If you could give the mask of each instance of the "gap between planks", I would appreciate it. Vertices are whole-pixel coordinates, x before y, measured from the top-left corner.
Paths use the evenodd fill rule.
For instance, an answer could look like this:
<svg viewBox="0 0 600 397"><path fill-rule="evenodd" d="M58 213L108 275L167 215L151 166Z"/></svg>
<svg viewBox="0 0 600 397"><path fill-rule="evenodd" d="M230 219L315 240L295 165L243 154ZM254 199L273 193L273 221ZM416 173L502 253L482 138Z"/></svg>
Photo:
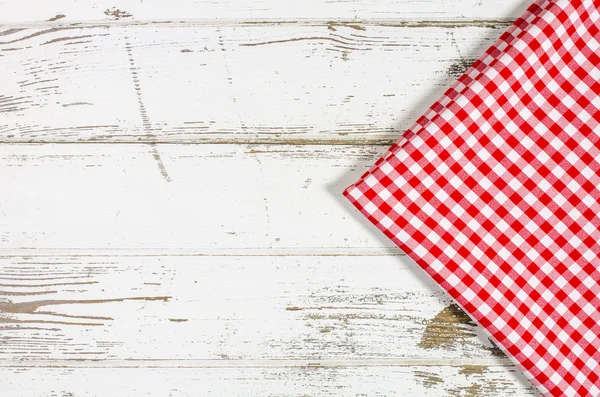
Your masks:
<svg viewBox="0 0 600 397"><path fill-rule="evenodd" d="M63 29L76 28L149 26L147 27L165 26L226 26L275 25L321 26L331 24L338 26L358 27L363 26L372 26L410 28L458 28L471 27L494 28L508 27L514 22L515 18L480 19L445 19L441 20L433 19L395 19L391 18L350 20L344 19L315 19L311 18L290 20L261 18L261 19L183 19L173 20L160 20L156 19L146 20L129 20L125 19L111 20L70 21L66 22L59 21L17 22L6 22L0 23L0 27L17 28L56 28Z"/></svg>
<svg viewBox="0 0 600 397"><path fill-rule="evenodd" d="M385 366L404 367L424 366L429 367L449 366L456 367L484 367L497 366L514 367L513 362L506 358L497 358L495 359L377 359L353 360L291 360L281 359L259 360L229 360L225 359L187 360L136 359L132 360L90 360L84 359L62 360L0 360L0 368L110 368L270 368L293 367L324 368L357 367L381 367Z"/></svg>
<svg viewBox="0 0 600 397"><path fill-rule="evenodd" d="M15 140L6 141L0 138L0 145L67 145L78 144L101 145L142 145L146 144L173 145L181 146L186 145L246 145L250 146L255 145L266 146L270 145L285 146L390 146L400 138L405 132L401 132L397 136L391 137L383 137L367 139L360 138L350 139L332 139L314 138L294 139L271 137L267 140L263 139L256 140L251 138L246 139L242 137L232 140L217 139L213 140L207 139L200 141L172 141L155 138L143 140L119 141L71 140L57 141Z"/></svg>
<svg viewBox="0 0 600 397"><path fill-rule="evenodd" d="M141 257L166 257L203 256L208 257L212 256L219 257L264 257L293 256L302 257L325 256L407 256L398 248L347 248L343 247L337 248L330 248L325 248L247 248L225 248L196 250L192 249L155 248L141 249L91 249L87 248L79 249L46 249L30 248L0 249L0 259L16 257Z"/></svg>

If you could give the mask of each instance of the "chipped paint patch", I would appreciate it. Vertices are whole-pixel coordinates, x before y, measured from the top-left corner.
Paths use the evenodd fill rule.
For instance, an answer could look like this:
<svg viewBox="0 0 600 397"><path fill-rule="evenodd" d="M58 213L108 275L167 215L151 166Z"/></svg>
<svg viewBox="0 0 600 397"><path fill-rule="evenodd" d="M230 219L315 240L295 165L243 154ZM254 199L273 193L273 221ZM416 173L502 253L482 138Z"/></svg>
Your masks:
<svg viewBox="0 0 600 397"><path fill-rule="evenodd" d="M463 374L468 376L472 375L481 374L485 372L487 368L486 366L476 365L469 365L462 367L459 372L459 374Z"/></svg>
<svg viewBox="0 0 600 397"><path fill-rule="evenodd" d="M337 31L337 28L344 27L360 31L366 31L366 28L361 24L357 22L340 22L330 21L328 22L327 23L327 29L331 31Z"/></svg>
<svg viewBox="0 0 600 397"><path fill-rule="evenodd" d="M0 315L17 315L22 314L45 315L50 316L50 318L57 318L75 319L80 321L85 320L114 320L110 317L94 316L74 316L60 313L53 311L43 311L37 310L43 307L50 306L75 305L98 304L115 302L136 301L161 301L165 302L169 300L170 296L157 296L155 297L136 297L109 299L85 300L43 300L23 302L14 302L8 299L0 300ZM72 322L52 320L23 320L12 318L8 316L0 316L0 323L47 323L71 325L104 325L103 323L85 322Z"/></svg>
<svg viewBox="0 0 600 397"><path fill-rule="evenodd" d="M476 60L476 58L461 58L453 62L448 68L446 73L451 77L456 79L463 75L473 64Z"/></svg>
<svg viewBox="0 0 600 397"><path fill-rule="evenodd" d="M458 305L453 303L446 307L441 311L427 324L424 332L418 345L423 348L428 349L446 349L455 348L459 345L463 344L468 340L476 337L475 328L476 326L470 318Z"/></svg>
<svg viewBox="0 0 600 397"><path fill-rule="evenodd" d="M85 38L90 38L94 36L92 35L79 35L81 36L76 36L66 37L56 38L45 42L40 45L46 45L59 42L66 41L75 40Z"/></svg>
<svg viewBox="0 0 600 397"><path fill-rule="evenodd" d="M93 105L92 103L88 102L72 102L74 103L70 103L62 104L62 107L78 106L89 105Z"/></svg>
<svg viewBox="0 0 600 397"><path fill-rule="evenodd" d="M414 371L414 375L421 384L427 388L431 388L438 385L443 384L444 380L442 377L436 374L419 370Z"/></svg>
<svg viewBox="0 0 600 397"><path fill-rule="evenodd" d="M47 20L49 22L57 21L58 20L62 19L66 17L66 15L62 14L57 14L57 15Z"/></svg>
<svg viewBox="0 0 600 397"><path fill-rule="evenodd" d="M122 18L129 18L134 16L130 13L126 11L113 7L112 9L106 9L104 12L105 15L115 20L118 20Z"/></svg>

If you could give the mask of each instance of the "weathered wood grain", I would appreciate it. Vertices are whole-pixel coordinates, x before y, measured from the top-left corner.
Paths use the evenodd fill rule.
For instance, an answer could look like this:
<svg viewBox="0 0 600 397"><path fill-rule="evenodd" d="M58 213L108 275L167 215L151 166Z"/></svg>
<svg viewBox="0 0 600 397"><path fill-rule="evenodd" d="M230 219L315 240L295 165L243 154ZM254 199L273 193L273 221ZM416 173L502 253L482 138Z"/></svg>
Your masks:
<svg viewBox="0 0 600 397"><path fill-rule="evenodd" d="M338 391L338 395L365 387L364 392L377 393L392 383L391 390L462 396L533 394L528 384L476 326L409 262L397 257L328 257L284 256L276 257L154 256L120 256L2 257L0 261L0 358L0 371L6 381L0 382L0 394L18 396L16 385L26 383L32 390L79 395L114 395L111 386L123 381L118 374L128 373L129 387L122 389L119 395L151 395L165 389L151 387L136 376L167 377L169 386L199 394L219 390L218 379L238 378L241 387L263 396L261 387L282 387L275 395L290 393L312 394L312 389L298 385L285 389L300 374L313 384L336 382L339 373L356 377L351 389ZM105 385L94 386L94 374L103 374ZM76 375L78 389L62 388ZM213 380L206 391L199 386L204 376ZM28 376L35 377L39 383L25 382ZM316 395L329 395L327 386ZM251 380L268 384L250 386ZM54 377L54 381L41 382L48 376Z"/></svg>
<svg viewBox="0 0 600 397"><path fill-rule="evenodd" d="M0 39L0 53L4 77L0 82L0 142L78 142L269 143L326 143L391 144L507 27L499 22L482 26L435 22L413 26L323 23L295 24L238 24L219 26L199 24L164 24L113 26L71 26L5 30Z"/></svg>
<svg viewBox="0 0 600 397"><path fill-rule="evenodd" d="M108 363L137 361L151 365L148 361L170 360L173 365L201 365L203 360L305 360L330 365L350 360L373 360L392 365L467 365L511 364L489 340L442 292L417 266L405 257L334 256L330 257L295 256L252 257L186 256L162 255L136 256L72 256L0 257L0 365L27 360L63 360L66 366L84 360L102 360Z"/></svg>
<svg viewBox="0 0 600 397"><path fill-rule="evenodd" d="M305 366L301 367L259 368L195 368L191 369L137 368L78 369L68 368L0 368L0 393L14 397L46 396L51 397L80 397L103 396L136 397L140 396L173 397L199 397L207 395L229 397L264 396L333 396L337 397L352 396L445 396L456 397L507 396L540 396L523 382L515 371L504 367L489 367L482 372L455 367L349 367L337 368Z"/></svg>
<svg viewBox="0 0 600 397"><path fill-rule="evenodd" d="M342 190L364 172L385 150L384 146L272 145L192 145L95 144L0 144L0 179L7 188L0 191L0 253L25 253L34 255L42 250L52 253L126 252L240 254L251 255L269 253L335 254L396 253L393 243L374 230L341 195Z"/></svg>
<svg viewBox="0 0 600 397"><path fill-rule="evenodd" d="M273 0L183 0L167 3L156 0L146 0L142 1L124 0L117 2L105 0L61 0L49 2L40 2L33 0L3 0L0 4L0 23L45 22L52 23L109 20L127 21L132 20L149 20L158 21L188 19L209 19L213 20L232 19L259 20L277 19L292 20L312 18L329 19L359 19L390 18L394 19L407 18L446 19L515 19L529 5L530 1L516 0L503 1L499 0L431 0L418 2L407 0L394 1L390 0L361 0L343 1L309 0L298 3Z"/></svg>

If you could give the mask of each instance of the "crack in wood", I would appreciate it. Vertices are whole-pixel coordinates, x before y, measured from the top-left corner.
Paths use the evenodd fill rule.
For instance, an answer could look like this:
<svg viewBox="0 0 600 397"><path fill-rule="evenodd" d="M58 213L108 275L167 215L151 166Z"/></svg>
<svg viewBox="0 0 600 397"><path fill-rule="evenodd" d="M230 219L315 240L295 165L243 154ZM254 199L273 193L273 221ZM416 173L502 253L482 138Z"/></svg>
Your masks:
<svg viewBox="0 0 600 397"><path fill-rule="evenodd" d="M125 46L128 56L129 63L137 99L140 115L142 119L142 124L148 138L155 141L155 136L151 131L152 127L142 97L141 84L138 76L137 75L137 68L135 64L132 47L128 37L124 37L126 41ZM151 148L151 154L157 165L162 176L167 182L171 182L171 180L155 142L150 142L149 144Z"/></svg>
<svg viewBox="0 0 600 397"><path fill-rule="evenodd" d="M46 45L59 42L72 40L84 38L90 38L95 36L93 35L79 35L81 36L62 37L50 40L41 44L42 45Z"/></svg>
<svg viewBox="0 0 600 397"><path fill-rule="evenodd" d="M68 30L77 29L76 27L57 27L48 29L36 32L26 36L16 39L10 41L0 42L0 45L5 44L10 44L18 42L23 41L46 34L62 31ZM13 33L20 30L15 29L11 29L12 33Z"/></svg>

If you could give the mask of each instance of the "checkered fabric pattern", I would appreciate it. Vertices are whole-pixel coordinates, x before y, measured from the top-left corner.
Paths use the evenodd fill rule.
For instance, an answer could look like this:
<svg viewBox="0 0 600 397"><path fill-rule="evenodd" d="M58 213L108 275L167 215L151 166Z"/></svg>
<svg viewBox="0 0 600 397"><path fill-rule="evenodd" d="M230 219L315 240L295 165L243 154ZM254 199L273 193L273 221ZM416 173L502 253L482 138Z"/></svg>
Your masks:
<svg viewBox="0 0 600 397"><path fill-rule="evenodd" d="M545 396L600 396L600 102L600 1L560 1L536 1L445 93L344 195L367 217L448 292L493 339Z"/></svg>

